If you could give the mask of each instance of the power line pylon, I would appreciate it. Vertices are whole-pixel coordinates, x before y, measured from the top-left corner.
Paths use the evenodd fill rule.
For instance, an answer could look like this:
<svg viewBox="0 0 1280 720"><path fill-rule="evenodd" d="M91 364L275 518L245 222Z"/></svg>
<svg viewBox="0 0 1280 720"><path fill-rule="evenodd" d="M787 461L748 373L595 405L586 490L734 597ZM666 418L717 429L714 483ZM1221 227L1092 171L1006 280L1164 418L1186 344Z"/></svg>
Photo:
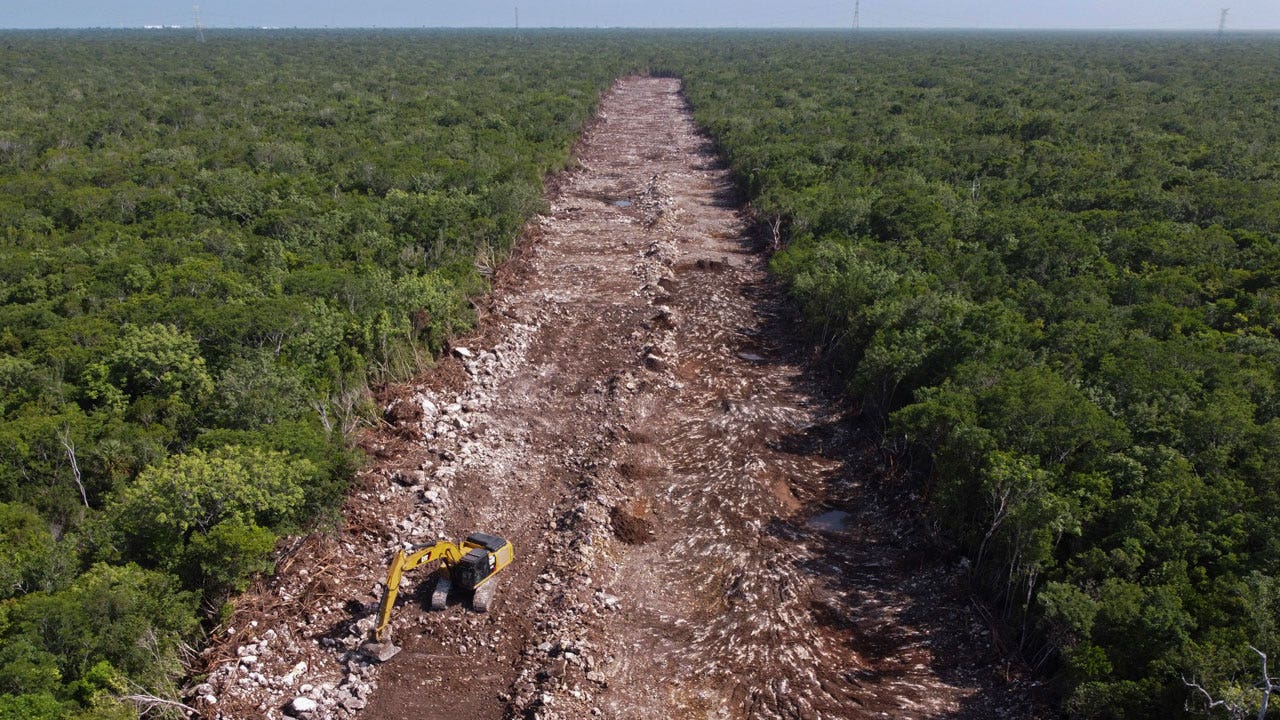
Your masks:
<svg viewBox="0 0 1280 720"><path fill-rule="evenodd" d="M860 27L860 0L855 0L855 7L853 15L853 30L857 31Z"/></svg>
<svg viewBox="0 0 1280 720"><path fill-rule="evenodd" d="M204 30L200 14L200 6L197 4L193 6L194 18L194 23L198 42L203 43L205 40Z"/></svg>
<svg viewBox="0 0 1280 720"><path fill-rule="evenodd" d="M1230 8L1222 8L1220 12L1220 17L1218 29L1218 37L1220 40L1224 37L1227 19Z"/></svg>

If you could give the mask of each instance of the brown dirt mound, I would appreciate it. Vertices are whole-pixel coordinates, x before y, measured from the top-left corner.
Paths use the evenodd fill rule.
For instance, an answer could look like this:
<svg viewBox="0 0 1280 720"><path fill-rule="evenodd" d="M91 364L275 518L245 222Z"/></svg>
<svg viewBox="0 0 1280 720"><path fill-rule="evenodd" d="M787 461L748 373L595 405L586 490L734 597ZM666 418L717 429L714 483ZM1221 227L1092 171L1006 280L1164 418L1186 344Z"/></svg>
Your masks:
<svg viewBox="0 0 1280 720"><path fill-rule="evenodd" d="M651 522L645 518L633 514L622 506L615 506L612 510L610 516L612 530L617 538L622 542L632 545L644 544L652 539L654 534Z"/></svg>

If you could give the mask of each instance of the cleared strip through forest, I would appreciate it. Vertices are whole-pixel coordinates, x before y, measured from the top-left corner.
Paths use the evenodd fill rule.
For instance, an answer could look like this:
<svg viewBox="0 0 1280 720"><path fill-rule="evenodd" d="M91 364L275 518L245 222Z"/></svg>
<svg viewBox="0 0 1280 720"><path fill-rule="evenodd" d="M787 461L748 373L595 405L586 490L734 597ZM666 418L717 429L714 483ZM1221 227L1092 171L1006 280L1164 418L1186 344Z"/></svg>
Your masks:
<svg viewBox="0 0 1280 720"><path fill-rule="evenodd" d="M577 167L552 182L549 212L529 228L516 256L500 274L478 333L435 371L384 399L395 425L370 445L386 459L366 473L364 489L348 506L348 536L325 548L331 593L355 620L327 627L279 614L277 636L312 636L322 650L306 654L308 682L322 715L382 718L539 717L993 717L1003 707L1028 717L1020 687L996 680L997 657L963 587L959 568L922 545L916 500L893 492L894 480L873 443L847 418L843 398L814 371L728 172L692 119L678 80L634 77L617 82L579 145ZM378 559L397 546L464 534L475 529L511 538L518 561L505 575L496 608L483 616L456 605L436 614L425 611L426 582L404 587L394 621L401 653L382 666L369 665L355 649L377 600ZM293 685L269 697L244 697L270 715L289 705ZM298 657L280 657L279 668L297 667Z"/></svg>

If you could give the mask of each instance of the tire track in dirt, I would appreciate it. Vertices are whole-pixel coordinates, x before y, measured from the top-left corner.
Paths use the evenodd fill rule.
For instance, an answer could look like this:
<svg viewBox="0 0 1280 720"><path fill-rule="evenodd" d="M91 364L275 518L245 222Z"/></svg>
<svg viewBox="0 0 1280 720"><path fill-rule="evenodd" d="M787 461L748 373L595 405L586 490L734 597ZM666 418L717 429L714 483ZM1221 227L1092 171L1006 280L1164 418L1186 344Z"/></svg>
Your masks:
<svg viewBox="0 0 1280 720"><path fill-rule="evenodd" d="M280 618L273 667L306 667L291 683L243 683L243 663L223 663L220 687L246 687L218 715L231 718L251 707L274 718L295 694L318 700L306 717L421 718L950 718L1035 717L1024 683L1010 682L954 562L924 543L918 500L892 477L873 443L848 416L841 395L823 383L795 332L796 320L770 278L727 171L694 123L677 79L625 78L603 98L598 119L579 142L579 166L554 180L549 213L530 226L515 258L501 271L479 332L440 368L385 398L394 428L369 444L384 459L364 474L364 486L346 506L347 528L336 538L314 541L307 554L326 557L323 572L285 574L257 596L262 615L289 614L287 597L330 597L294 626ZM401 653L379 667L366 664L354 649L370 625L385 561L393 548L474 531L504 535L516 546L516 563L504 573L494 610L480 616L459 605L428 614L422 574L406 578L393 622ZM261 626L223 645L265 654Z"/></svg>

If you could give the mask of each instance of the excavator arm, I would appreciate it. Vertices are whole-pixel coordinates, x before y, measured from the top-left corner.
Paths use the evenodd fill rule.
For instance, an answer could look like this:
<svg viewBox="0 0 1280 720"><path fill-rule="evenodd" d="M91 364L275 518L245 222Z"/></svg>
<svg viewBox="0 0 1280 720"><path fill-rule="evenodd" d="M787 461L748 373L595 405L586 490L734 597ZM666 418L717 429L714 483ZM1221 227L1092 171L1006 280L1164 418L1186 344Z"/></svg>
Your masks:
<svg viewBox="0 0 1280 720"><path fill-rule="evenodd" d="M430 545L419 547L407 553L403 550L397 550L390 564L374 631L374 641L381 644L385 641L400 582L403 574L424 564L428 564L439 560L450 566L460 561L463 555L462 549L452 542L442 541Z"/></svg>

